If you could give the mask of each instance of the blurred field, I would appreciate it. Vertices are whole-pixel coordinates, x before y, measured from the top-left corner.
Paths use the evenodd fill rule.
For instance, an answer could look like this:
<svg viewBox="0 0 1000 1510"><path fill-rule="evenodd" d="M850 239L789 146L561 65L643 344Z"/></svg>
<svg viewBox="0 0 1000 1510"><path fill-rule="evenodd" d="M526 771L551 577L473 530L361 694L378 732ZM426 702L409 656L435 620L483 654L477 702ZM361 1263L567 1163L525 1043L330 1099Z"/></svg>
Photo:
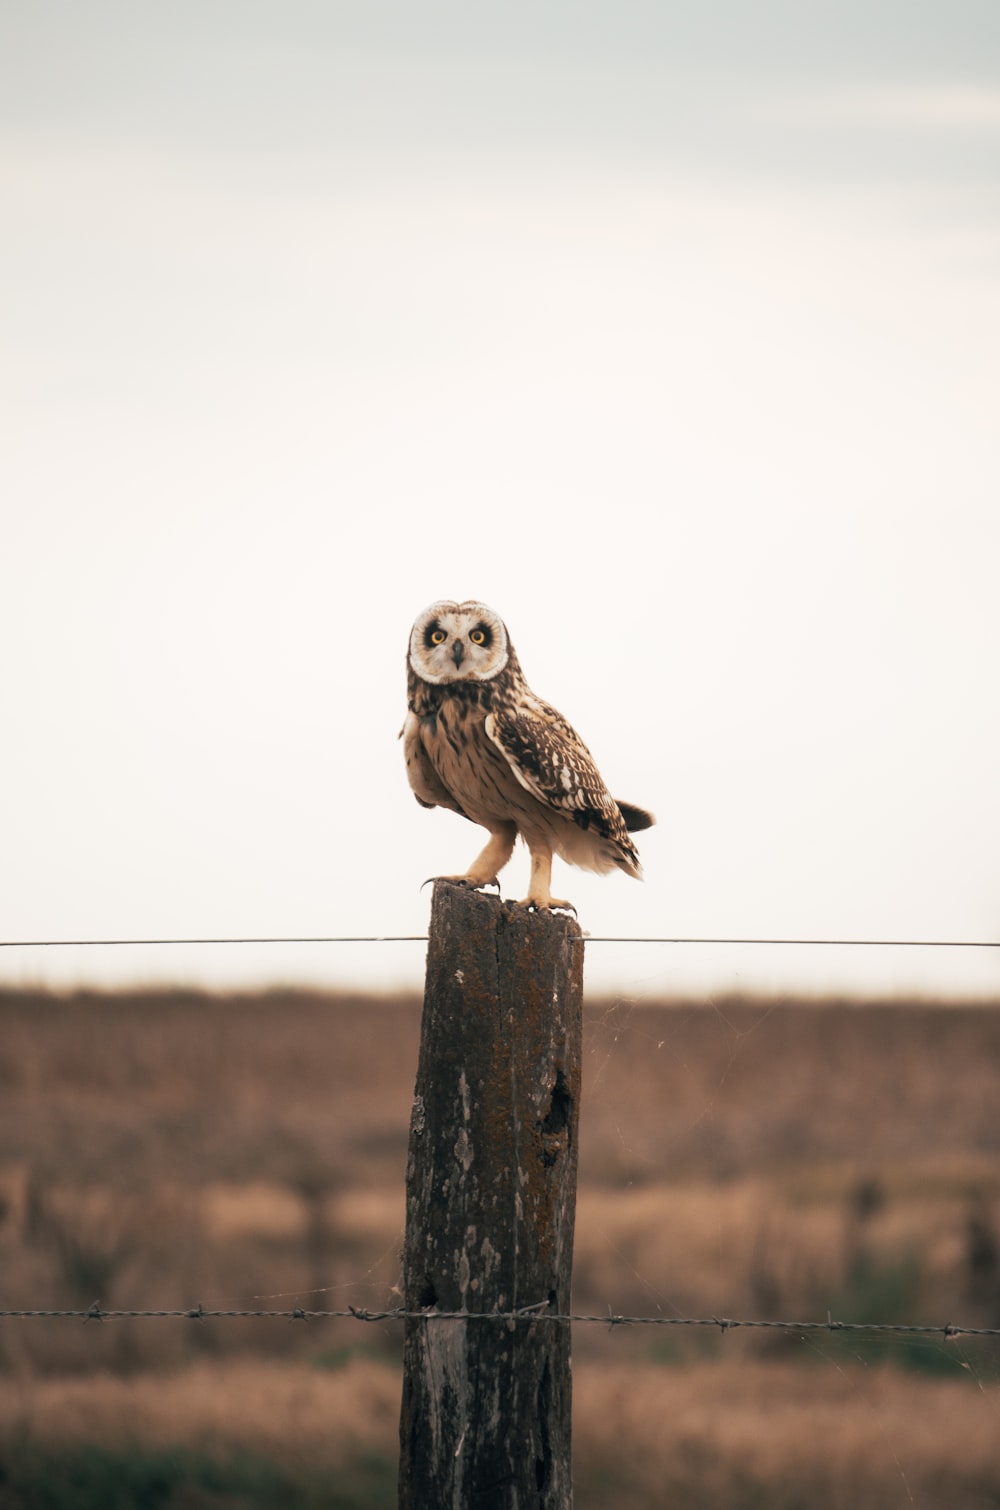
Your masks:
<svg viewBox="0 0 1000 1510"><path fill-rule="evenodd" d="M1000 1013L994 1007L719 1000L667 1004L595 1003L587 1007L574 1306L584 1313L818 1319L1000 1326ZM225 997L175 992L60 997L0 991L0 1307L373 1307L397 1303L406 1139L419 1033L419 1001L283 992ZM1000 1342L581 1326L574 1331L577 1506L695 1505L983 1506L1000 1504ZM0 1321L0 1507L112 1505L389 1505L394 1503L399 1324L153 1321L122 1323Z"/></svg>

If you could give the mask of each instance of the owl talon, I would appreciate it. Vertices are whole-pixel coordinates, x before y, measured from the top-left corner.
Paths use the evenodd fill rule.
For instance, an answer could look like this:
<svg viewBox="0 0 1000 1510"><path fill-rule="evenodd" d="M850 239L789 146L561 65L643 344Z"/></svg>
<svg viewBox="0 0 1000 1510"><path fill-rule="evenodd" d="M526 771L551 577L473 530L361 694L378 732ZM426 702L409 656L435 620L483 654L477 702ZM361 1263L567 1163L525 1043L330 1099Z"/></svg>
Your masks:
<svg viewBox="0 0 1000 1510"><path fill-rule="evenodd" d="M578 911L571 902L561 899L550 898L543 900L529 896L513 904L534 911L564 911L571 912L575 917Z"/></svg>

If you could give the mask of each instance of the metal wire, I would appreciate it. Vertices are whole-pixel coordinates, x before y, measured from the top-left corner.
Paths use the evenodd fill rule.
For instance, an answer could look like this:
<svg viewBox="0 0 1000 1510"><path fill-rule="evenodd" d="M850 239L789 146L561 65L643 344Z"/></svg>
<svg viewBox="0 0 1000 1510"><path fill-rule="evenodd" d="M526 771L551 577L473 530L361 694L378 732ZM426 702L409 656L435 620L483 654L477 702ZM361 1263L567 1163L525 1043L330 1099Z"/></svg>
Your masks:
<svg viewBox="0 0 1000 1510"><path fill-rule="evenodd" d="M315 936L144 938L61 939L45 940L0 940L0 948L46 948L191 945L295 944L418 942L427 942L427 935L403 936Z"/></svg>
<svg viewBox="0 0 1000 1510"><path fill-rule="evenodd" d="M1000 1328L946 1325L844 1322L828 1317L826 1321L767 1320L720 1317L699 1318L626 1315L609 1311L605 1315L566 1314L549 1311L547 1299L531 1305L504 1312L484 1312L392 1309L374 1310L350 1306L345 1310L316 1310L297 1307L282 1310L189 1308L185 1309L105 1309L96 1303L85 1309L0 1309L0 1320L36 1320L63 1319L93 1321L173 1319L196 1320L307 1320L352 1319L363 1322L418 1321L433 1323L452 1321L513 1325L525 1321L569 1325L692 1327L719 1329L723 1332L738 1329L765 1329L791 1332L866 1333L952 1338L963 1337L1000 1337Z"/></svg>
<svg viewBox="0 0 1000 1510"><path fill-rule="evenodd" d="M736 946L854 947L964 949L1000 949L1000 940L920 939L777 937L759 938L744 937L594 936L583 934L579 941L587 943ZM427 935L381 935L377 936L301 936L138 938L0 940L0 948L135 947L158 946L229 945L373 944L393 942L427 942Z"/></svg>

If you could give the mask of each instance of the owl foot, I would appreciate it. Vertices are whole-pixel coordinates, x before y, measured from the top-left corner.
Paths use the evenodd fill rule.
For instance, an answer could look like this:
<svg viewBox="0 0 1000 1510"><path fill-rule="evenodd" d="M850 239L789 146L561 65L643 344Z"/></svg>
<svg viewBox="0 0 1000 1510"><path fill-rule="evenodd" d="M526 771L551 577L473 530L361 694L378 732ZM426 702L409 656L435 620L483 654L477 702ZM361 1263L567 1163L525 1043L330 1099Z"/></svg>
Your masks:
<svg viewBox="0 0 1000 1510"><path fill-rule="evenodd" d="M552 897L550 888L551 884L552 851L549 845L536 839L530 843L531 863L531 870L528 895L515 905L540 911L549 911L560 910L575 913L576 909L570 902Z"/></svg>
<svg viewBox="0 0 1000 1510"><path fill-rule="evenodd" d="M445 875L428 878L422 885L421 889L437 880L444 881L454 885L465 886L478 890L488 887L494 887L499 891L499 882L497 878L481 878L469 874L464 875Z"/></svg>
<svg viewBox="0 0 1000 1510"><path fill-rule="evenodd" d="M566 900L553 898L549 896L537 898L531 895L516 902L514 905L537 911L567 911L573 913L576 917L576 910L575 905Z"/></svg>

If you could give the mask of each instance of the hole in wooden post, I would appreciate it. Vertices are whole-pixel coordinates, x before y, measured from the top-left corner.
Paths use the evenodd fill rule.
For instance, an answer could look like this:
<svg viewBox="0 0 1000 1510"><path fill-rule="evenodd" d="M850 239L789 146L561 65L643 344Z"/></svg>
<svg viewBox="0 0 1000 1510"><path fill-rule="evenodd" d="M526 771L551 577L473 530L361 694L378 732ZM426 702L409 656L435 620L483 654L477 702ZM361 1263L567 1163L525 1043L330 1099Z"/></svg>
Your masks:
<svg viewBox="0 0 1000 1510"><path fill-rule="evenodd" d="M568 1126L572 1102L572 1098L563 1072L559 1069L553 1089L549 1111L543 1124L543 1131L553 1133L565 1130Z"/></svg>
<svg viewBox="0 0 1000 1510"><path fill-rule="evenodd" d="M541 1160L544 1168L551 1168L559 1156L568 1146L568 1136L572 1107L572 1098L563 1072L559 1070L553 1087L549 1109L541 1125Z"/></svg>

